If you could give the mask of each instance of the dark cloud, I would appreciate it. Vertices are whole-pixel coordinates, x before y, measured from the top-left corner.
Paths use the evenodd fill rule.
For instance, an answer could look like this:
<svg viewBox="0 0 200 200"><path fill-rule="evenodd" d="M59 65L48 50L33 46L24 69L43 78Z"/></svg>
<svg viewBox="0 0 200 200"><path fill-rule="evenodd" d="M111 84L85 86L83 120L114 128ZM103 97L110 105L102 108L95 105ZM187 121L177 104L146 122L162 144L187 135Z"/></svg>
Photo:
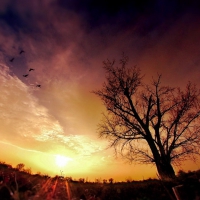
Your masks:
<svg viewBox="0 0 200 200"><path fill-rule="evenodd" d="M166 32L172 25L175 22L187 13L193 14L195 20L199 20L199 2L194 0L192 1L187 0L181 1L177 0L173 1L159 0L145 0L141 1L137 0L133 1L128 0L122 1L96 1L88 0L84 1L78 0L61 0L57 1L49 1L48 3L37 1L32 1L28 3L21 1L10 1L6 4L4 4L4 12L1 12L0 17L0 23L6 24L16 35L16 40L21 41L25 36L46 46L47 43L51 43L51 49L45 52L53 55L55 52L52 47L61 47L56 49L56 51L65 49L71 46L68 44L75 40L78 46L84 50L85 50L85 42L95 50L98 48L93 48L93 44L104 48L112 42L112 38L125 33L129 32L129 40L135 36L144 37L151 35L153 37L158 37ZM79 35L81 31L82 36Z"/></svg>
<svg viewBox="0 0 200 200"><path fill-rule="evenodd" d="M67 88L73 81L88 91L93 87L100 84L104 76L102 69L102 61L108 58L112 59L120 57L123 51L129 55L131 61L130 64L137 65L143 69L144 73L150 76L161 71L168 76L175 69L176 65L181 65L185 70L187 65L192 65L190 59L196 66L199 64L198 53L200 42L198 38L200 17L198 1L190 1L186 0L182 1L151 0L141 1L111 1L73 0L29 1L1 1L0 20L1 41L0 49L4 57L6 64L10 67L12 72L26 84L32 84L39 83L47 90L52 99L56 99L51 103L46 103L50 96L46 96L43 103L50 106L56 102L58 93L51 94L51 90L55 91L62 87ZM27 72L30 67L36 69L26 80L22 75ZM20 49L25 49L25 54L19 56ZM8 60L13 57L15 57L13 64ZM61 105L62 100L58 100L57 104ZM180 77L185 75L179 73ZM57 106L62 110L61 106Z"/></svg>
<svg viewBox="0 0 200 200"><path fill-rule="evenodd" d="M181 1L177 0L173 1L159 0L138 0L130 1L132 0L118 1L112 1L100 0L96 1L88 0L83 2L79 0L71 1L59 0L58 5L63 9L69 10L74 12L82 18L86 24L88 29L93 29L103 25L109 25L111 29L115 32L121 29L125 29L135 25L139 22L141 22L141 19L145 18L145 23L140 23L140 29L144 29L143 33L150 31L158 25L166 21L173 20L181 16L183 13L188 12L194 13L199 11L199 2L194 0L195 1L184 0L186 1Z"/></svg>
<svg viewBox="0 0 200 200"><path fill-rule="evenodd" d="M176 0L172 1L162 0L126 0L116 1L96 0L98 1L88 0L84 1L78 0L59 0L57 1L49 1L48 3L37 1L32 1L29 3L24 3L24 1L8 1L9 3L3 5L4 8L0 15L0 19L4 21L15 30L24 29L24 31L37 31L37 27L36 24L43 20L46 20L44 25L46 29L52 31L52 23L55 19L65 21L74 13L82 19L82 23L89 29L98 27L106 24L110 26L110 28L115 29L125 28L129 26L132 26L137 23L140 18L146 18L146 24L140 24L147 31L166 20L177 18L185 12L198 13L200 4L198 0L182 0L184 1Z"/></svg>

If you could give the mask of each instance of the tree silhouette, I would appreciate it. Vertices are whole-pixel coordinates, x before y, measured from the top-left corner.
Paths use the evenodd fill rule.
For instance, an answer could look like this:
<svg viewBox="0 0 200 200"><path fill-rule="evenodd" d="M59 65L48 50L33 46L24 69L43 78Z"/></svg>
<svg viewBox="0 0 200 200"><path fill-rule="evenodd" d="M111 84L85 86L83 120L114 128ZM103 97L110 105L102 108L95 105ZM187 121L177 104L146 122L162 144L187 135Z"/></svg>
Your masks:
<svg viewBox="0 0 200 200"><path fill-rule="evenodd" d="M19 171L23 171L25 166L26 165L22 163L19 163L19 165L18 163L16 167Z"/></svg>
<svg viewBox="0 0 200 200"><path fill-rule="evenodd" d="M112 184L114 180L113 178L110 178L109 181L110 184Z"/></svg>
<svg viewBox="0 0 200 200"><path fill-rule="evenodd" d="M179 164L184 160L188 158L197 158L196 155L199 155L200 139L200 125L199 121L200 109L200 93L195 86L189 82L184 91L177 87L161 86L161 77L159 74L156 80L153 80L151 84L145 84L139 68L135 67L131 68L127 68L128 57L123 56L120 62L120 66L115 67L115 61L108 60L104 62L104 67L106 74L106 80L100 90L93 91L103 102L107 110L103 115L103 119L98 128L100 136L105 137L111 141L110 146L114 147L115 151L131 161L143 163L153 163L157 168L158 173L162 179L171 178L175 178L175 173L172 164Z"/></svg>

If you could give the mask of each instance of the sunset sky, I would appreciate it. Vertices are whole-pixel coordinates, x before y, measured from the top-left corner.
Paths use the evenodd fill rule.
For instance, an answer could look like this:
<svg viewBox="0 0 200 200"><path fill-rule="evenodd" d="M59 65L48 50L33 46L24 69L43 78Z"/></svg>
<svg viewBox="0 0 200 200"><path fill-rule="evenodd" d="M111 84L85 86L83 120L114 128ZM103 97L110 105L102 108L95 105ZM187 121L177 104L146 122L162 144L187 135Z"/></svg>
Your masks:
<svg viewBox="0 0 200 200"><path fill-rule="evenodd" d="M34 173L39 171L51 175L62 173L67 176L88 178L90 180L97 178L114 178L115 180L140 179L151 177L156 177L156 171L154 167L146 165L131 165L119 157L115 158L113 149L107 149L108 141L98 138L97 126L105 109L100 100L91 91L100 89L105 78L103 67L103 61L107 59L116 59L116 64L121 57L123 52L129 56L129 67L137 65L145 76L144 80L148 82L160 72L162 76L162 83L166 85L184 87L188 81L195 83L200 89L200 4L198 0L143 0L125 0L121 1L91 0L0 0L0 7L0 139L0 160L15 166L19 163L24 163L26 167L30 167ZM200 168L200 162L194 163L188 162L174 169L195 170ZM64 164L58 162L59 158L64 160ZM20 54L21 49L26 51ZM35 69L29 72L30 67ZM24 77L25 73L30 75Z"/></svg>

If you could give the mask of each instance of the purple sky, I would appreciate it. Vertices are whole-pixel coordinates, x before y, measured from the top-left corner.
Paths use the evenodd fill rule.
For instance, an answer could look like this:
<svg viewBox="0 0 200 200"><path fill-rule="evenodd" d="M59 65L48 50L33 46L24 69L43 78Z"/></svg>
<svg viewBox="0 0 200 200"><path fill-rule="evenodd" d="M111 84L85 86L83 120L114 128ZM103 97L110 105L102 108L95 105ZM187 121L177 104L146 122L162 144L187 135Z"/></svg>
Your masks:
<svg viewBox="0 0 200 200"><path fill-rule="evenodd" d="M162 82L167 85L184 87L188 81L193 81L199 88L200 84L199 74L200 62L200 2L196 0L186 0L182 1L174 0L116 1L68 0L46 0L42 1L36 0L27 1L21 0L0 0L0 88L1 92L0 101L0 124L1 150L8 148L10 152L5 154L4 160L14 164L21 162L28 163L39 170L46 170L45 158L52 160L54 155L62 155L72 159L68 164L68 171L74 176L87 176L90 172L91 177L110 176L124 178L129 176L139 178L154 176L156 171L150 172L153 168L149 168L149 174L139 173L137 166L125 164L121 159L114 159L112 150L106 150L107 141L99 138L96 130L104 108L101 102L91 91L100 88L105 78L101 63L106 59L116 59L117 63L124 51L129 57L129 66L137 66L141 68L147 82L158 73L162 73ZM122 166L126 172L116 175ZM28 78L22 77L29 72ZM30 152L36 154L30 158ZM26 53L19 54L22 49ZM29 73L30 68L35 69ZM195 163L194 168L199 167ZM84 166L80 170L79 165ZM39 84L41 88L35 86ZM13 62L9 61L14 58Z"/></svg>

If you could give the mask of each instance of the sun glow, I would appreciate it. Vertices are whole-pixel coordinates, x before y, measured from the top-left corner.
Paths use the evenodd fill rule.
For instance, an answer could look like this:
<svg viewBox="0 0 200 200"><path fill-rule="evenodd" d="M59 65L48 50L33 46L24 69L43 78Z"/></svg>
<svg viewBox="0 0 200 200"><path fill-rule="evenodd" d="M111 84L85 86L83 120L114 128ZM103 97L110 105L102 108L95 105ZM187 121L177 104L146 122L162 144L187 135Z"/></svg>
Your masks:
<svg viewBox="0 0 200 200"><path fill-rule="evenodd" d="M66 164L72 159L64 156L58 155L56 155L55 160L56 164L58 167L62 167L66 166Z"/></svg>

